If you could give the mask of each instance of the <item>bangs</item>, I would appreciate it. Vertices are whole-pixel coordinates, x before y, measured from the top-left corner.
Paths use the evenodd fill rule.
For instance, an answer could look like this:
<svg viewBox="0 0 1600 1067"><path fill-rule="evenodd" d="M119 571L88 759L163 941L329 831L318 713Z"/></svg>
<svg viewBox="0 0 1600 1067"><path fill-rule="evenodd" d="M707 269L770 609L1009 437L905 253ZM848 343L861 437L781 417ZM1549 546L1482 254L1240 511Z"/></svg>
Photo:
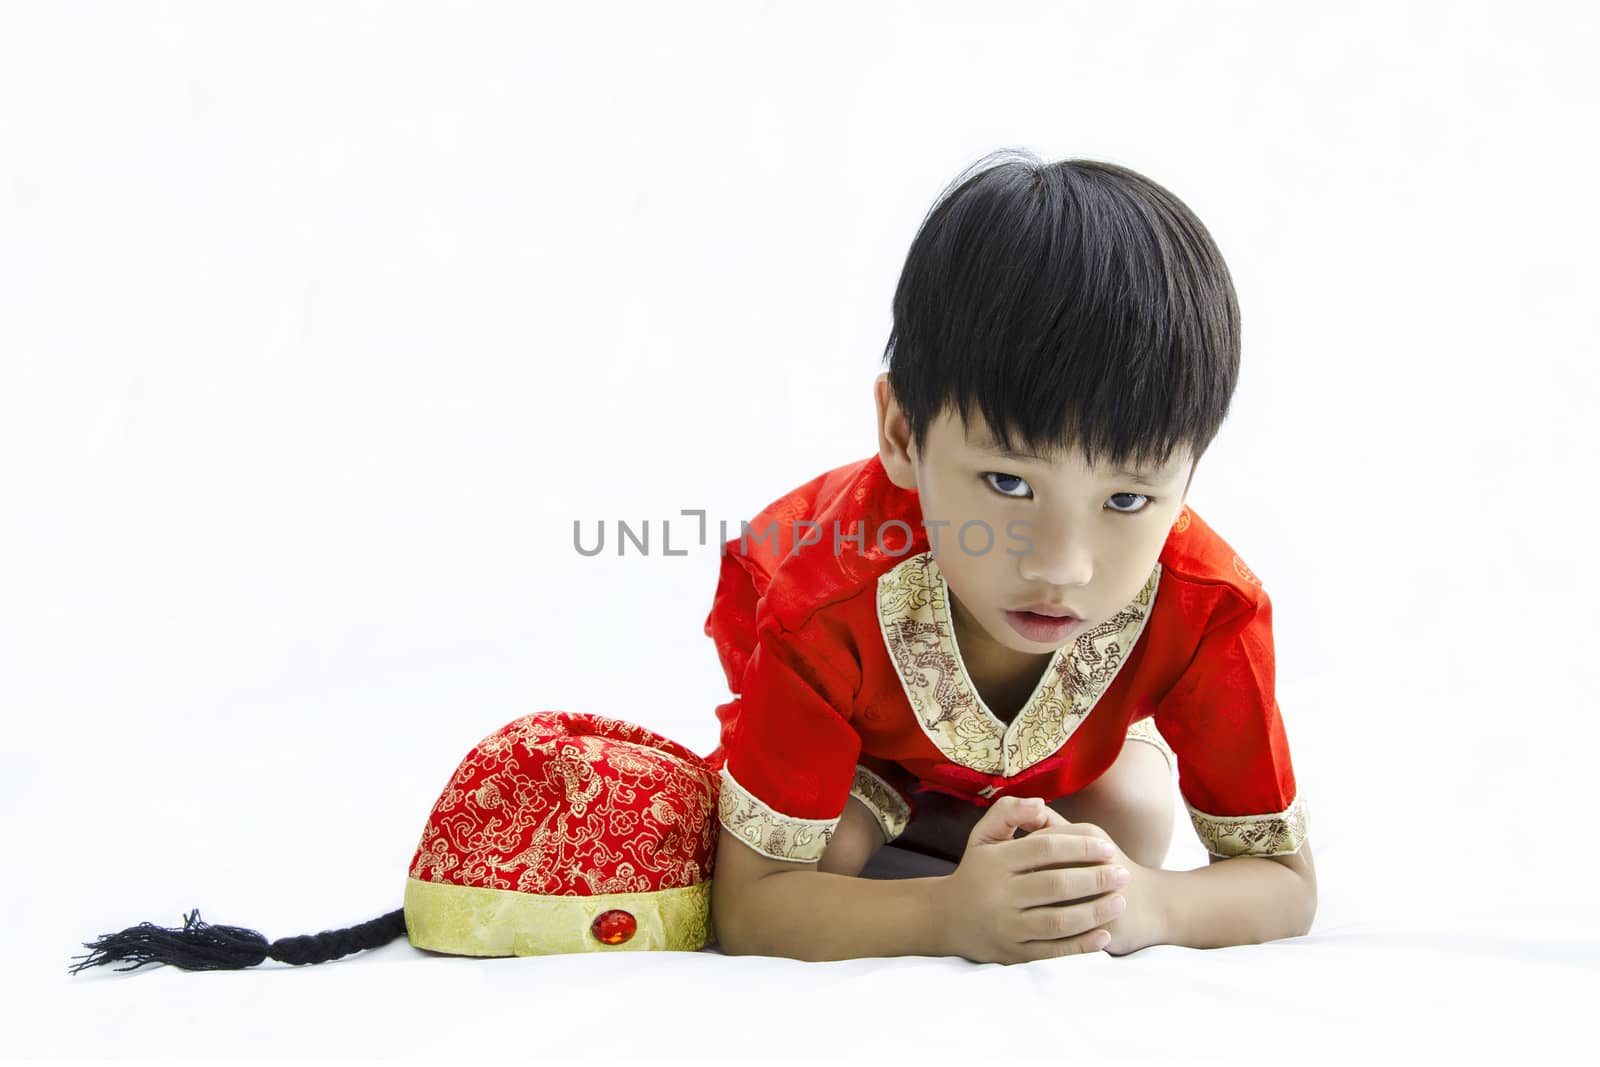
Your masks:
<svg viewBox="0 0 1600 1067"><path fill-rule="evenodd" d="M1186 444L1197 460L1222 426L1237 380L1240 347L1237 300L1223 259L1200 221L1166 189L1123 167L1076 159L1050 164L1004 154L983 159L939 198L914 239L893 298L894 326L885 351L891 386L920 447L931 421L953 409L969 427L978 421L1003 446L1044 454L1080 449L1091 466L1164 466Z"/></svg>

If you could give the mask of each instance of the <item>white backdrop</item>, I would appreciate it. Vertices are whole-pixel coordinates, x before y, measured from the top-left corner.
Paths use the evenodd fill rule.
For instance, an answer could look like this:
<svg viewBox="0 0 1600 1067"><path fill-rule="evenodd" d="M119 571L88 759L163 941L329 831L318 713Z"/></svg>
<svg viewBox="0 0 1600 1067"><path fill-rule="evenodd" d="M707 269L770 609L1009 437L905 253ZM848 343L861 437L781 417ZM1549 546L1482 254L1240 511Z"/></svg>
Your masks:
<svg viewBox="0 0 1600 1067"><path fill-rule="evenodd" d="M1196 476L1189 500L1262 577L1274 600L1280 693L1319 868L1322 907L1287 981L1283 946L1054 961L1060 994L1119 988L1084 1051L1221 1049L1218 1032L1275 1055L1342 994L1332 1049L1577 1050L1582 1022L1561 991L1593 984L1600 928L1592 914L1594 697L1595 267L1593 18L1576 5L1031 3L93 4L0 3L0 787L7 823L4 1052L429 1052L502 1039L464 1025L494 1005L562 1004L578 1034L539 1037L536 1016L517 1020L518 1050L581 1051L624 999L672 1050L710 1054L781 1032L783 1050L1025 1051L1031 1039L927 1031L909 1013L934 997L1029 997L1026 972L923 959L808 966L714 955L441 962L399 944L327 967L196 976L165 969L65 977L80 941L145 919L175 926L183 910L279 936L347 925L398 907L406 866L438 789L477 739L529 711L564 708L627 717L707 753L726 686L703 626L718 572L714 540L662 556L660 523L692 507L732 526L790 487L875 449L872 396L900 265L923 214L961 168L1001 146L1124 163L1172 189L1206 222L1230 265L1243 307L1244 369L1231 416ZM1262 1021L1137 1029L1136 1007L1179 972L1197 989L1252 973L1277 997L1188 1007L1198 1020L1231 1010ZM580 557L571 528L651 520L651 555ZM1171 867L1205 863L1180 807ZM854 979L874 1010L829 1012Z"/></svg>

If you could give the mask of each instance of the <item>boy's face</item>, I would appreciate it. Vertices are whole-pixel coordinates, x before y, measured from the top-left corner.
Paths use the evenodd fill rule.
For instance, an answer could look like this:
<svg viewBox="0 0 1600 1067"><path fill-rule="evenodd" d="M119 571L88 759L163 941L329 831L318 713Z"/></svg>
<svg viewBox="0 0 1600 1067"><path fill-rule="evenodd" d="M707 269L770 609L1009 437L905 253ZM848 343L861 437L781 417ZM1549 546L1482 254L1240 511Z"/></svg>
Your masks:
<svg viewBox="0 0 1600 1067"><path fill-rule="evenodd" d="M917 492L934 559L950 590L958 643L971 669L1002 673L1009 667L1026 668L1127 606L1148 579L1184 502L1193 470L1191 453L1181 449L1165 467L1126 472L1089 468L1079 451L1046 459L1004 455L980 420L965 428L958 414L948 410L931 425L924 448L917 451L883 373L877 381L881 459L894 484ZM1025 608L1047 604L1080 620L1062 628L1023 614Z"/></svg>

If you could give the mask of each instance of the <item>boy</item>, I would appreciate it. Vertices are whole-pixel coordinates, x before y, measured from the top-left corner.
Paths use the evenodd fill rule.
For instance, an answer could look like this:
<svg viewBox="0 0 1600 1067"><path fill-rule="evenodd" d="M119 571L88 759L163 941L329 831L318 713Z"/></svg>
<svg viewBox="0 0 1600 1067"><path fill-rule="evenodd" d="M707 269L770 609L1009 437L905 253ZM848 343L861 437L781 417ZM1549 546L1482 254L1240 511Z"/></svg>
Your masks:
<svg viewBox="0 0 1600 1067"><path fill-rule="evenodd" d="M879 451L785 494L728 543L706 633L714 639L735 698L718 708L722 742L708 758L723 782L712 908L722 950L820 960L911 953L1014 963L1100 949L1119 955L1162 943L1208 948L1306 934L1317 904L1307 825L1275 696L1269 599L1253 573L1184 501L1197 464L1225 418L1240 364L1237 303L1225 264L1202 224L1171 193L1129 169L1092 161L1041 162L1028 156L979 166L940 198L912 244L894 299L888 370L875 381ZM882 844L903 839L918 850L960 861L949 876L892 880L854 878ZM1184 872L1160 870L1170 836L1172 771L1213 865Z"/></svg>

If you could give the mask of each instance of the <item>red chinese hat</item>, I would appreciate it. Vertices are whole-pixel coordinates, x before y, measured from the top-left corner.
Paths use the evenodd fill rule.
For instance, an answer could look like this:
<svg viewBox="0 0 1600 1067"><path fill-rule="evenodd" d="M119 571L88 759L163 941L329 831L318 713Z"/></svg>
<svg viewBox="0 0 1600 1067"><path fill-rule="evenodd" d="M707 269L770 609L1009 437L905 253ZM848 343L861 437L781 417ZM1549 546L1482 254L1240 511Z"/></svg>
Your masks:
<svg viewBox="0 0 1600 1067"><path fill-rule="evenodd" d="M599 715L554 711L521 717L480 741L461 763L435 803L409 867L402 909L347 929L269 941L251 929L206 924L192 911L178 930L143 924L84 945L92 950L72 971L120 960L170 965L190 970L241 969L271 958L292 964L321 963L404 936L418 949L478 957L628 950L695 951L716 940L710 913L720 779L703 758L645 727Z"/></svg>
<svg viewBox="0 0 1600 1067"><path fill-rule="evenodd" d="M436 803L411 863L404 896L405 931L415 947L470 956L534 955L610 949L696 951L714 939L710 918L711 879L717 834L718 774L693 752L641 726L596 715L556 712L522 717L486 738L464 759Z"/></svg>

